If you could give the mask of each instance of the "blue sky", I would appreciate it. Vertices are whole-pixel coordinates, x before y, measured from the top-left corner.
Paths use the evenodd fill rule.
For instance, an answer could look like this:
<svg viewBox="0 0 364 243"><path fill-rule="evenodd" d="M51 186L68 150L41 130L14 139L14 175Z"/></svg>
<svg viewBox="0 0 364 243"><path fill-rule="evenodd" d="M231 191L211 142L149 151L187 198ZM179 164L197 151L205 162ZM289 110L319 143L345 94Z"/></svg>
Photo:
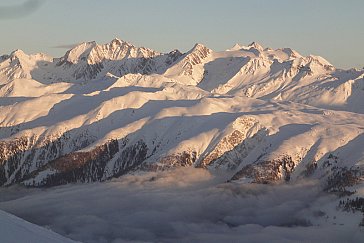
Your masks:
<svg viewBox="0 0 364 243"><path fill-rule="evenodd" d="M94 40L100 43L105 43L116 37L140 46L145 46L159 51L166 52L176 48L186 52L197 42L202 43L215 50L224 50L236 43L246 44L255 41L266 47L278 48L283 47L290 47L306 55L311 54L321 55L337 66L344 68L364 66L364 0L358 0L248 0L95 0L2 0L0 4L0 27L1 31L0 44L0 54L7 54L16 49L21 49L28 53L43 52L56 56L61 56L67 49L59 47L81 42ZM26 2L26 7L34 11L28 12L10 7L19 6Z"/></svg>

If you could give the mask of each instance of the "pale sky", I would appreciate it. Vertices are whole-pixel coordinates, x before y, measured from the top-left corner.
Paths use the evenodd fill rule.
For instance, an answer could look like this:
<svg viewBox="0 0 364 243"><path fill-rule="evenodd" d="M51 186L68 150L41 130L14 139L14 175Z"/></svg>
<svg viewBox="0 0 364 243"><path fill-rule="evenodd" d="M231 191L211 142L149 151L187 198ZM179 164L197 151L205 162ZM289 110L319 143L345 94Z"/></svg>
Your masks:
<svg viewBox="0 0 364 243"><path fill-rule="evenodd" d="M167 52L174 49L185 51L189 50L196 43L202 43L215 51L224 50L232 46L236 43L246 44L255 41L266 47L277 48L290 47L305 55L313 54L322 56L339 68L364 67L364 0L260 0L107 0L1 0L0 5L0 54L7 54L16 49L21 49L28 53L44 52L56 57L62 56L70 45L81 42L94 40L100 43L106 43L116 37L139 46L144 46L163 52Z"/></svg>

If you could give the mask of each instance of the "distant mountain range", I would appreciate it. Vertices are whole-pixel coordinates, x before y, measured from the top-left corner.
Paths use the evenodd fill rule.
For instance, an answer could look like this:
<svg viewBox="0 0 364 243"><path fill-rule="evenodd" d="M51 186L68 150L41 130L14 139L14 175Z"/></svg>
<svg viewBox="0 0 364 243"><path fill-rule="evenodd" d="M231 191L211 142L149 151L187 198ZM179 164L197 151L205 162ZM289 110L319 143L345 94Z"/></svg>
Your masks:
<svg viewBox="0 0 364 243"><path fill-rule="evenodd" d="M0 57L0 185L5 186L19 183L29 186L51 186L69 183L101 181L139 171L162 170L183 166L192 166L231 173L231 180L242 182L271 183L282 181L296 181L303 178L320 179L325 189L335 191L362 181L364 172L364 70L355 69L345 70L337 69L321 56L303 56L291 48L275 49L265 48L256 43L245 46L238 44L225 51L216 52L201 44L197 44L189 51L185 53L175 50L168 53L160 53L148 48L138 47L116 38L109 43L101 45L94 42L82 43L70 50L61 58L53 58L44 54L27 55L21 49Z"/></svg>

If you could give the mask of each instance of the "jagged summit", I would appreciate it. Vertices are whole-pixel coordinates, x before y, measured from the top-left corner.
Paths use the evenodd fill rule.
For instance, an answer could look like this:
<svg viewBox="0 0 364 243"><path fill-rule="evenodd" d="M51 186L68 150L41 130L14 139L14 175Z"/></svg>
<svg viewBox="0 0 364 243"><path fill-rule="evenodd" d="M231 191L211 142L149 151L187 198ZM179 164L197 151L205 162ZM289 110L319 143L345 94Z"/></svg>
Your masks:
<svg viewBox="0 0 364 243"><path fill-rule="evenodd" d="M203 81L202 86L219 93L230 92L240 90L251 81L258 81L267 82L275 77L281 77L285 79L281 82L291 82L291 79L301 79L318 76L330 75L336 70L329 62L319 56L312 56L304 57L296 51L290 48L272 49L262 47L258 42L253 42L246 46L240 44L236 44L225 52L215 52L203 44L197 43L186 54L176 50L166 53L161 53L145 47L138 47L117 37L105 44L99 44L94 41L81 43L66 52L63 57L53 59L43 54L28 55L18 49L8 56L2 56L0 64L0 74L4 76L2 83L6 83L17 78L32 78L46 83L58 81L75 82L95 80L101 80L108 77L121 77L128 74L140 74L147 75L156 74L165 76L183 84L196 85ZM251 87L245 92L251 96L261 95L271 89L261 88L259 92ZM11 56L15 61L11 63Z"/></svg>
<svg viewBox="0 0 364 243"><path fill-rule="evenodd" d="M104 44L98 44L94 41L90 42L85 42L78 45L67 52L64 57L62 57L59 65L63 64L65 61L72 64L76 64L80 62L86 62L89 64L94 64L102 62L104 60L121 60L124 58L129 58L150 57L158 55L159 53L150 49L142 47L137 47L128 42L121 40L115 37L111 42Z"/></svg>
<svg viewBox="0 0 364 243"><path fill-rule="evenodd" d="M13 51L10 55L10 56L19 57L28 56L24 51L20 49L17 49Z"/></svg>
<svg viewBox="0 0 364 243"><path fill-rule="evenodd" d="M66 54L61 58L61 62L63 62L65 61L69 63L75 64L79 62L80 61L84 61L86 60L88 55L95 46L97 45L95 41L90 41L92 42L84 42L79 44L66 52Z"/></svg>
<svg viewBox="0 0 364 243"><path fill-rule="evenodd" d="M249 48L253 48L260 51L263 51L264 49L261 45L256 42L253 42L249 44L248 47Z"/></svg>
<svg viewBox="0 0 364 243"><path fill-rule="evenodd" d="M203 77L203 68L200 66L212 55L213 51L207 47L202 44L196 43L192 49L180 57L176 63L166 70L165 75L168 77L178 77L179 81L184 84L188 84L195 85L201 81Z"/></svg>
<svg viewBox="0 0 364 243"><path fill-rule="evenodd" d="M118 38L114 38L110 43L112 45L123 45L121 44L126 43L126 41L124 41Z"/></svg>
<svg viewBox="0 0 364 243"><path fill-rule="evenodd" d="M18 49L16 50L12 51L10 55L6 55L2 56L2 60L8 59L15 60L15 59L21 61L30 63L35 62L42 60L52 60L52 57L44 53L27 54L23 50Z"/></svg>
<svg viewBox="0 0 364 243"><path fill-rule="evenodd" d="M228 51L237 51L245 48L244 47L244 46L238 43L235 43L237 44L233 44L235 45L230 48L226 50Z"/></svg>
<svg viewBox="0 0 364 243"><path fill-rule="evenodd" d="M233 51L246 50L250 50L251 48L255 49L259 51L263 51L264 49L261 45L256 42L253 42L248 45L247 46L239 44L240 43L237 43L232 47L226 50L229 51Z"/></svg>
<svg viewBox="0 0 364 243"><path fill-rule="evenodd" d="M192 48L192 49L187 52L186 54L188 54L196 52L209 52L213 51L204 45L200 43L196 43Z"/></svg>
<svg viewBox="0 0 364 243"><path fill-rule="evenodd" d="M238 43L235 44L235 45L225 51L238 51L242 50L243 51L251 51L252 49L257 51L260 52L262 52L266 50L261 45L256 42L253 42L246 46Z"/></svg>
<svg viewBox="0 0 364 243"><path fill-rule="evenodd" d="M333 67L333 65L328 61L324 58L320 56L314 55L310 55L306 58L309 58L307 59L313 62L315 62L323 66L329 66Z"/></svg>
<svg viewBox="0 0 364 243"><path fill-rule="evenodd" d="M281 51L285 53L291 58L295 58L302 57L301 54L294 50L290 48L281 48L283 49L278 49L276 50Z"/></svg>

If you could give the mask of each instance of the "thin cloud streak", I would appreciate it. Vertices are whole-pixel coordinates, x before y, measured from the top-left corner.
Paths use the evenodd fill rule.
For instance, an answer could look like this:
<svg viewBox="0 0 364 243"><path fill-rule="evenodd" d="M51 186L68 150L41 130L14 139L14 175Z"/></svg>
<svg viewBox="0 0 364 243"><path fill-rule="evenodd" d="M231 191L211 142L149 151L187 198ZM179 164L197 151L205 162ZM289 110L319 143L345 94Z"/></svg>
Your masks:
<svg viewBox="0 0 364 243"><path fill-rule="evenodd" d="M73 44L66 44L53 46L50 48L63 49L71 49L78 45L79 45L79 43L75 43Z"/></svg>
<svg viewBox="0 0 364 243"><path fill-rule="evenodd" d="M0 6L0 19L12 19L21 18L29 15L38 10L45 2L45 0L28 0L24 2L24 3L16 5L4 6Z"/></svg>

